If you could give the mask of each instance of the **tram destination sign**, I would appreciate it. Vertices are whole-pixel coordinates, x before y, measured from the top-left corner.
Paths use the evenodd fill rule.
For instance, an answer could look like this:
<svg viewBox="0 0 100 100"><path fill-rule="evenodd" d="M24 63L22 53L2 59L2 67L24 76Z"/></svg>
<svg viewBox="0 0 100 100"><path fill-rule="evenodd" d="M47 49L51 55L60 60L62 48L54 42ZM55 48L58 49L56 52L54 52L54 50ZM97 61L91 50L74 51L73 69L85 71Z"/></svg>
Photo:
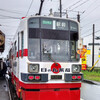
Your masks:
<svg viewBox="0 0 100 100"><path fill-rule="evenodd" d="M43 20L43 22L41 23L51 25L52 23L52 21L49 21Z"/></svg>
<svg viewBox="0 0 100 100"><path fill-rule="evenodd" d="M41 22L42 20L41 24L41 28L51 29L56 30L68 30L68 21L57 19L42 19Z"/></svg>

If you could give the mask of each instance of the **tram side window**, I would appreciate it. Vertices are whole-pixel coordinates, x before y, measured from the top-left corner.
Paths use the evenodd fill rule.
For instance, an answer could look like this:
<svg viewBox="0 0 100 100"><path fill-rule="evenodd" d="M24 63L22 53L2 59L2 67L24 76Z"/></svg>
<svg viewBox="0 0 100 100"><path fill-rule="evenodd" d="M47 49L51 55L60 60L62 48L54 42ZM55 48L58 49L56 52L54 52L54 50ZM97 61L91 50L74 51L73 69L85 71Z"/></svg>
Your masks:
<svg viewBox="0 0 100 100"><path fill-rule="evenodd" d="M24 49L24 32L22 30L21 35L21 57L23 57Z"/></svg>
<svg viewBox="0 0 100 100"><path fill-rule="evenodd" d="M78 24L74 22L70 22L70 30L76 32L78 32Z"/></svg>
<svg viewBox="0 0 100 100"><path fill-rule="evenodd" d="M19 37L19 32L18 35L18 59L19 57L19 42L20 38Z"/></svg>
<svg viewBox="0 0 100 100"><path fill-rule="evenodd" d="M14 57L16 60L17 49L16 45L16 41L15 40L14 47Z"/></svg>
<svg viewBox="0 0 100 100"><path fill-rule="evenodd" d="M79 34L78 29L78 24L74 22L70 22L70 36L71 44L70 42L71 46L71 60L74 61L78 61L80 57L79 56L77 53L78 41L78 32Z"/></svg>
<svg viewBox="0 0 100 100"><path fill-rule="evenodd" d="M74 22L70 22L70 36L71 44L70 42L71 46L71 60L74 61L78 61L79 59L79 55L77 53L77 49L78 41L77 43L78 39L78 24Z"/></svg>
<svg viewBox="0 0 100 100"><path fill-rule="evenodd" d="M33 19L29 19L28 26L29 24L29 28L39 28L39 18L35 18Z"/></svg>
<svg viewBox="0 0 100 100"><path fill-rule="evenodd" d="M10 68L12 65L11 60L12 62L11 58L12 60L12 49L10 49L9 54L9 59L8 61L9 63Z"/></svg>

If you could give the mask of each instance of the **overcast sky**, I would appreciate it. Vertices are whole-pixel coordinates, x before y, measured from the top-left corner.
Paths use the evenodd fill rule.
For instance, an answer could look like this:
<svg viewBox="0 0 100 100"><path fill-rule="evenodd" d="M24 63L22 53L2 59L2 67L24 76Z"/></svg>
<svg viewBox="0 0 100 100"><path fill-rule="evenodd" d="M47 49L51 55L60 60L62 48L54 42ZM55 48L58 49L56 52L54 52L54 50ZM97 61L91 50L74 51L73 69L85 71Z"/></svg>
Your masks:
<svg viewBox="0 0 100 100"><path fill-rule="evenodd" d="M18 27L19 23L21 19L20 18L25 16L36 15L34 14L38 13L40 4L40 0L0 0L0 30L4 32L6 36L6 42L5 53L4 51L3 55L7 55L6 54L10 46L11 42L12 39ZM84 44L87 44L92 41L92 37L88 34L92 34L92 27L94 23L95 25L96 36L100 36L100 4L100 0L62 0L62 11L65 12L67 8L68 12L68 17L76 20L76 16L77 16L79 10L81 17L81 37L85 39ZM42 11L42 15L48 15L51 8L53 9L53 12L58 12L59 6L59 0L44 0L44 3ZM95 42L100 42L96 40ZM63 16L64 18L66 17L64 16Z"/></svg>

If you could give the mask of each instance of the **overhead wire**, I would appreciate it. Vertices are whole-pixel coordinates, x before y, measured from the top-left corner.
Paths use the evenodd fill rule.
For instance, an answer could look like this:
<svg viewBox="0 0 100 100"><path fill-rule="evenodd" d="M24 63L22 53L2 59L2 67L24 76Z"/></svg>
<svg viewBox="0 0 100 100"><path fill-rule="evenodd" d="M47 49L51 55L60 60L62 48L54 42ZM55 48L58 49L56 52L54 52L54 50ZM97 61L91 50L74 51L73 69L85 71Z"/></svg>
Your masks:
<svg viewBox="0 0 100 100"><path fill-rule="evenodd" d="M75 8L77 8L85 3L89 1L90 0L87 0L85 1L72 9L71 11L74 11ZM86 9L87 10L83 11L81 15L83 14L88 10ZM96 1L98 0L95 0L88 8ZM69 11L70 11L70 10L69 9Z"/></svg>
<svg viewBox="0 0 100 100"><path fill-rule="evenodd" d="M8 22L7 20L2 21L1 19L0 22L1 23L6 24L4 23L8 24L9 22L9 21L11 22L9 23L16 23L18 21L16 20L12 21L11 19L11 21L9 20Z"/></svg>
<svg viewBox="0 0 100 100"><path fill-rule="evenodd" d="M27 12L25 16L26 17L27 16L32 5L34 0L32 0L29 7Z"/></svg>
<svg viewBox="0 0 100 100"><path fill-rule="evenodd" d="M68 1L66 3L66 0L62 3L62 6L65 6L66 5ZM70 0L71 4L73 3L71 1L73 0ZM62 9L65 10L67 9ZM69 4L70 4L70 3L69 2Z"/></svg>
<svg viewBox="0 0 100 100"><path fill-rule="evenodd" d="M91 33L85 36L82 37L87 37L93 34Z"/></svg>
<svg viewBox="0 0 100 100"><path fill-rule="evenodd" d="M79 7L89 1L89 0L86 0L84 2L82 2L83 0L80 0L75 3L67 8L67 9L64 9L64 10L67 10L68 12L77 12L78 13L78 12L80 13L83 14L85 11L81 12L80 11L74 11L74 9ZM69 11L68 8L70 9ZM72 8L73 6L74 8ZM81 2L82 2L82 3ZM81 3L81 4L80 4ZM78 4L79 4L79 5ZM74 6L75 6L75 7ZM72 9L71 8L72 8Z"/></svg>
<svg viewBox="0 0 100 100"><path fill-rule="evenodd" d="M81 19L82 20L83 20L88 16L94 12L92 11L95 11L98 7L99 9L100 5L97 6L86 15L86 16Z"/></svg>
<svg viewBox="0 0 100 100"><path fill-rule="evenodd" d="M1 24L1 26L12 27L19 27L17 26L5 25Z"/></svg>
<svg viewBox="0 0 100 100"><path fill-rule="evenodd" d="M93 3L94 5L94 2L98 1L96 0L89 6L88 7L85 11L84 13L86 13L88 10L92 5ZM99 20L100 19L97 19L93 21L82 26L82 28L91 23ZM88 15L91 14L92 11L93 12L95 9L99 7L99 5L97 6L92 10L91 11L91 12L89 13L87 13L89 14L84 17L87 17ZM84 36L81 37L87 37L93 34L88 34ZM86 33L92 30L93 29L88 29L90 30L86 31ZM100 31L100 30L98 31L94 32L96 33ZM83 33L82 35L84 35ZM82 19L83 19L83 18L82 17Z"/></svg>
<svg viewBox="0 0 100 100"><path fill-rule="evenodd" d="M59 11L59 0L49 0L47 1L45 0L44 4L43 4L43 8L42 8L43 12L42 12L42 15L46 16L45 15L49 15L50 13L49 11L50 11L50 8L49 7L51 7L52 9L53 5L55 5L55 12L54 13ZM49 1L49 2L48 1ZM54 10L54 9L53 9Z"/></svg>
<svg viewBox="0 0 100 100"><path fill-rule="evenodd" d="M96 0L90 4L85 10L84 15L88 10L94 3L98 1L99 0Z"/></svg>
<svg viewBox="0 0 100 100"><path fill-rule="evenodd" d="M18 20L22 18L16 18L5 16L4 17L0 17L0 19L7 19L5 20L13 19L17 19L15 20L19 19Z"/></svg>
<svg viewBox="0 0 100 100"><path fill-rule="evenodd" d="M81 6L89 1L90 0L87 0L82 3L78 5L72 9L70 10L73 10Z"/></svg>
<svg viewBox="0 0 100 100"><path fill-rule="evenodd" d="M0 11L3 11L12 13L21 14L19 11L14 11L3 9L0 8Z"/></svg>
<svg viewBox="0 0 100 100"><path fill-rule="evenodd" d="M82 37L86 37L92 35L92 33L89 34L85 36ZM95 33L100 32L100 30L96 30L98 31L95 31ZM92 30L92 29L91 28L91 30Z"/></svg>
<svg viewBox="0 0 100 100"><path fill-rule="evenodd" d="M97 2L97 0L94 1L87 7L88 8L84 10L86 11L82 14L80 15L83 16L83 14L85 14L88 10L94 3L95 2ZM94 22L99 21L97 18L96 20L95 20L84 25L83 24L82 29L84 27L88 27L86 26ZM86 31L86 33L90 31L91 30L93 29L88 29L90 30ZM82 21L82 20L81 19L81 21ZM82 33L82 35L83 35L83 34Z"/></svg>
<svg viewBox="0 0 100 100"><path fill-rule="evenodd" d="M62 11L65 11L65 14L69 12L70 12L71 7L73 7L73 6L78 4L78 3L82 1L83 0L79 0L75 2L72 4L71 2L71 5L65 9L62 9ZM66 3L64 2L61 4L64 5ZM71 1L72 0L70 0L70 1ZM73 14L73 16L74 16L74 15Z"/></svg>
<svg viewBox="0 0 100 100"><path fill-rule="evenodd" d="M67 8L68 9L72 9L70 8L76 5L83 0L78 0L78 1Z"/></svg>
<svg viewBox="0 0 100 100"><path fill-rule="evenodd" d="M14 19L22 19L20 17L16 17L3 15L0 14L1 17L6 17Z"/></svg>
<svg viewBox="0 0 100 100"><path fill-rule="evenodd" d="M85 33L80 35L83 35L92 30L91 28L89 29L82 33Z"/></svg>
<svg viewBox="0 0 100 100"><path fill-rule="evenodd" d="M94 33L100 32L100 30L98 30Z"/></svg>
<svg viewBox="0 0 100 100"><path fill-rule="evenodd" d="M84 27L88 27L86 26L94 22L100 21L100 17L99 19L92 20L92 21L88 23L83 25L82 28Z"/></svg>

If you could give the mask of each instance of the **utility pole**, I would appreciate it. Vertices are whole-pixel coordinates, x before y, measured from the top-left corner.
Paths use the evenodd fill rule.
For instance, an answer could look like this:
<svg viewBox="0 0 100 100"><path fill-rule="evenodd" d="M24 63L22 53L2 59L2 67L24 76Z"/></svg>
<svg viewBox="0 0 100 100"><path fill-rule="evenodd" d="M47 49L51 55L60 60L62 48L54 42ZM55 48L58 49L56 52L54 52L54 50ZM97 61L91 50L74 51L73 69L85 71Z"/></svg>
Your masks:
<svg viewBox="0 0 100 100"><path fill-rule="evenodd" d="M77 20L80 24L80 15L78 11Z"/></svg>
<svg viewBox="0 0 100 100"><path fill-rule="evenodd" d="M94 64L94 40L95 28L95 24L93 24L93 39L92 52L92 67Z"/></svg>
<svg viewBox="0 0 100 100"><path fill-rule="evenodd" d="M68 18L68 13L66 9L66 18Z"/></svg>
<svg viewBox="0 0 100 100"><path fill-rule="evenodd" d="M61 0L60 1L60 17L62 17L62 5Z"/></svg>

